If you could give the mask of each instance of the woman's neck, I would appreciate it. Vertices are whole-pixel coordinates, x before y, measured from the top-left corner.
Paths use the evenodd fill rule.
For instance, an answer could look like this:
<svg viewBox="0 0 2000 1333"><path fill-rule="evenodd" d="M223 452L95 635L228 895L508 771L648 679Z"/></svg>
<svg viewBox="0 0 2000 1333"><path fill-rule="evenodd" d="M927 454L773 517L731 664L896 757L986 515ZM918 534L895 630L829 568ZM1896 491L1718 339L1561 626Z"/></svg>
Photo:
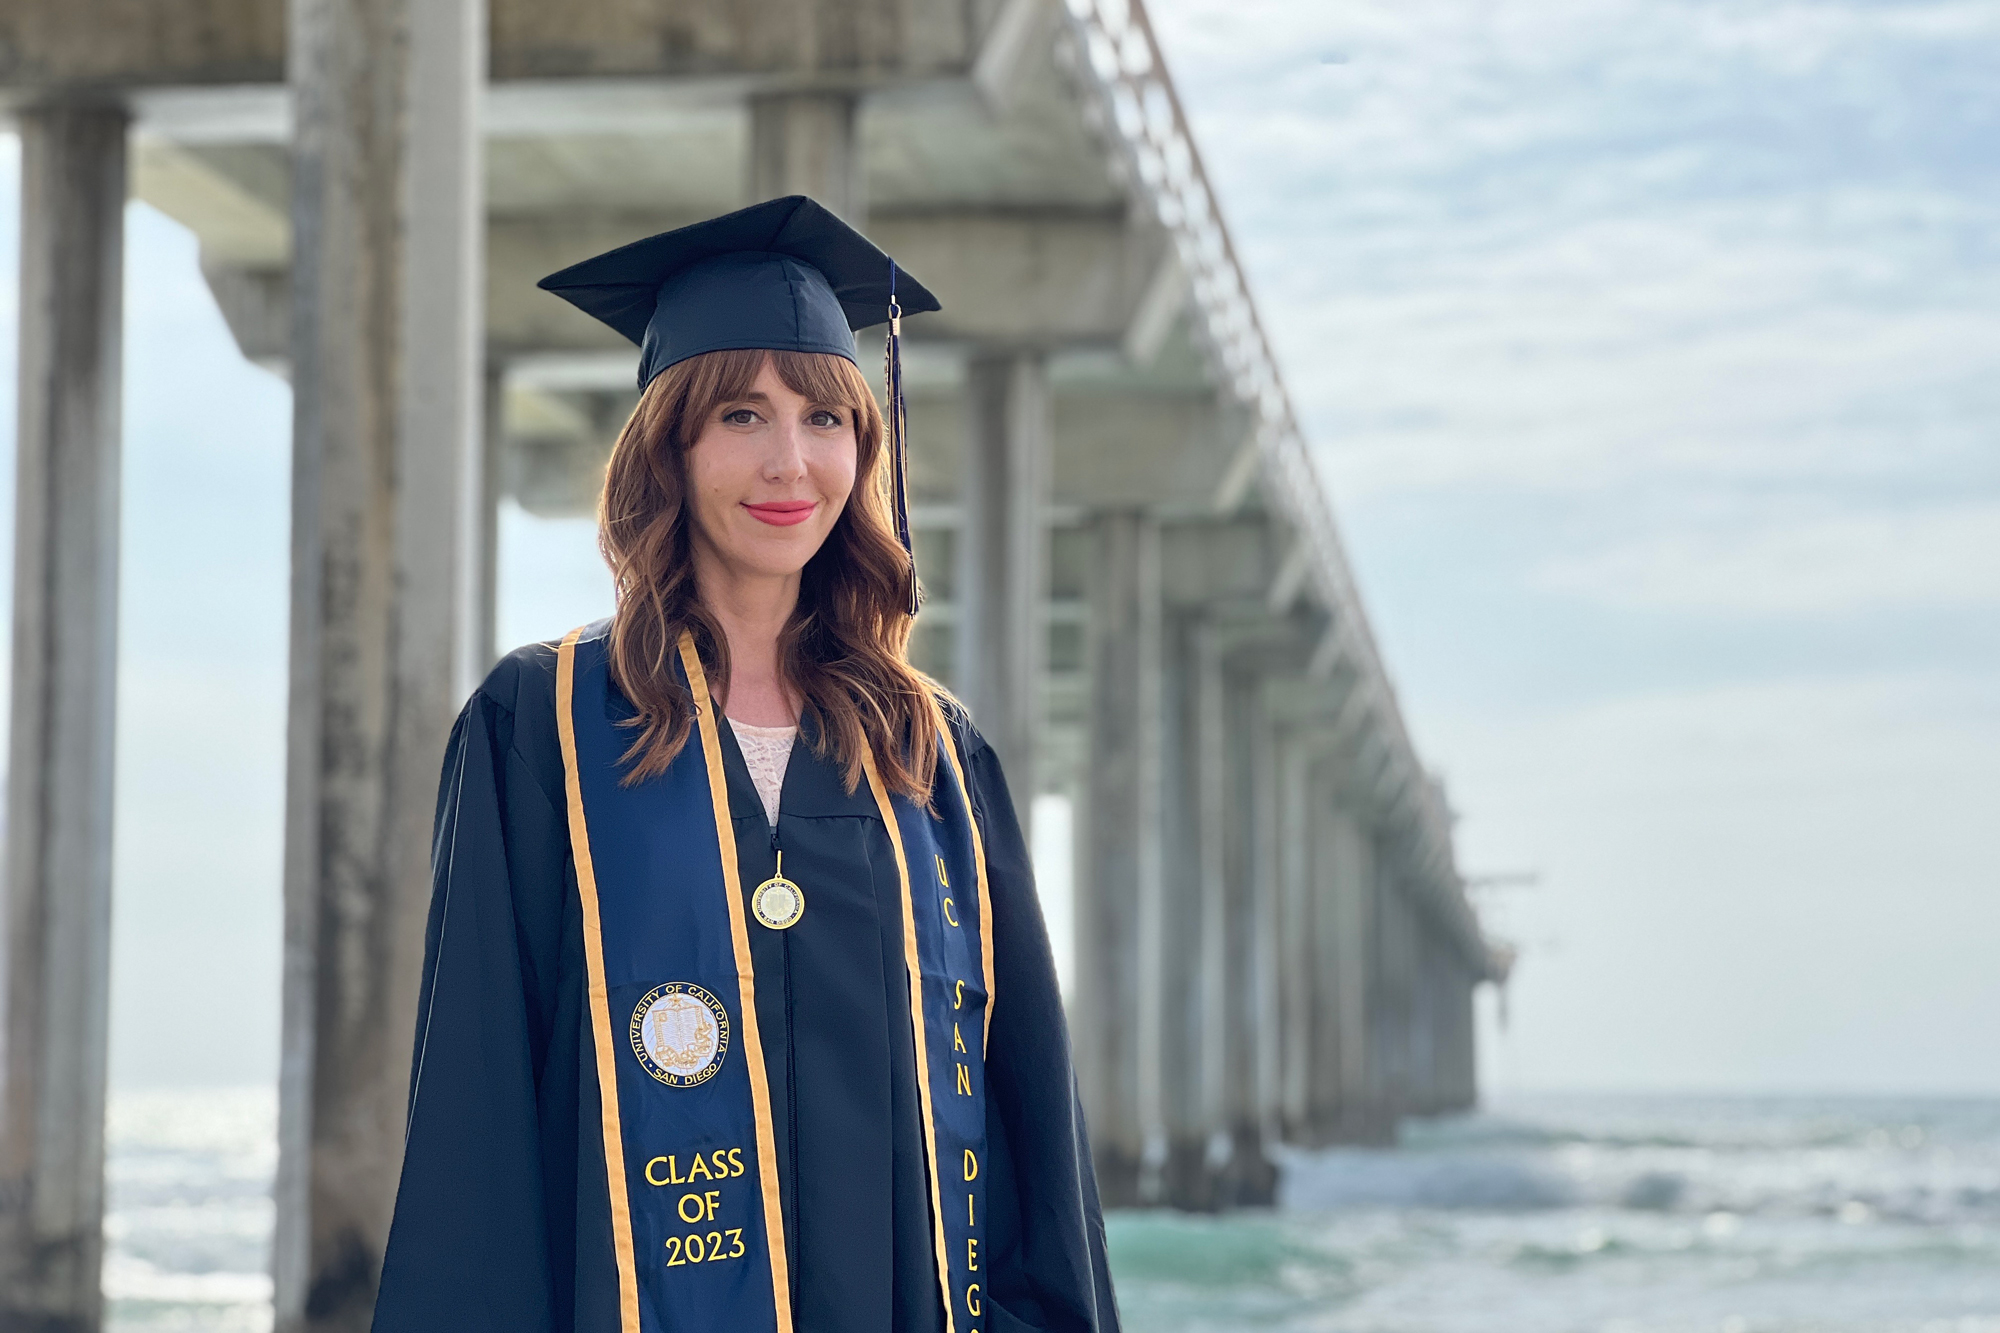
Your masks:
<svg viewBox="0 0 2000 1333"><path fill-rule="evenodd" d="M800 581L798 576L743 576L697 558L696 582L704 607L720 627L727 642L730 668L725 697L725 713L731 719L757 726L790 726L797 721L797 704L782 677L778 651L779 639L797 604Z"/></svg>

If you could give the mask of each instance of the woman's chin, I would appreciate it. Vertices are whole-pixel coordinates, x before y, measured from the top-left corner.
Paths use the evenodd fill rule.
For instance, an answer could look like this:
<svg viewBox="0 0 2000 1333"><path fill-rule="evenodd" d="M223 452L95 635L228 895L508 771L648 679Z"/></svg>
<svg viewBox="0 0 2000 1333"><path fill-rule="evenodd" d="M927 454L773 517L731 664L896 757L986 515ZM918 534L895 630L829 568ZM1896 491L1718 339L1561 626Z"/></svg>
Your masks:
<svg viewBox="0 0 2000 1333"><path fill-rule="evenodd" d="M735 549L722 552L724 561L739 577L762 578L785 578L798 575L823 543L824 535L792 529L770 529L735 545Z"/></svg>

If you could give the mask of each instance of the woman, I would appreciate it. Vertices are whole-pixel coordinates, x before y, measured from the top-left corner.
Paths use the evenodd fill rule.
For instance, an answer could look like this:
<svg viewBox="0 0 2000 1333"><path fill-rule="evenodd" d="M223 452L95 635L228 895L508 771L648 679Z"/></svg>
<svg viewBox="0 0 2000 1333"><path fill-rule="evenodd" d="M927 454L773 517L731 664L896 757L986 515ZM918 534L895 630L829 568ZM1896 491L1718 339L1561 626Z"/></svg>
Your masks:
<svg viewBox="0 0 2000 1333"><path fill-rule="evenodd" d="M612 452L600 533L619 594L612 619L509 655L464 708L446 756L402 1184L380 1285L377 1330L755 1331L846 1333L1116 1330L1100 1217L1049 950L1017 821L997 760L961 712L906 661L915 580L902 516L900 452L855 361L853 329L937 303L868 242L807 199L791 197L649 239L554 275L542 284L641 343L641 400ZM891 322L891 421L900 409Z"/></svg>

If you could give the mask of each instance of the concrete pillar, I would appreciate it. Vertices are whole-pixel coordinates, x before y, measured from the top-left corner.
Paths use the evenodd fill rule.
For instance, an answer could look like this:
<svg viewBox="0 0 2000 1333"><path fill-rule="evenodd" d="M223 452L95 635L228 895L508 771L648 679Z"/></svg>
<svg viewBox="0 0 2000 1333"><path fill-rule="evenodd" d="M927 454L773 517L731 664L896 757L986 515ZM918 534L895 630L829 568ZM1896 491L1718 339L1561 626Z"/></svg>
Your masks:
<svg viewBox="0 0 2000 1333"><path fill-rule="evenodd" d="M1162 878L1163 731L1160 544L1158 523L1142 510L1119 510L1100 513L1092 521L1096 550L1091 572L1089 759L1083 823L1084 871L1076 880L1074 992L1068 1005L1077 1070L1096 1159L1099 1188L1108 1206L1130 1206L1147 1200L1141 1183L1149 1157L1156 1164L1166 1141L1160 1056L1165 1016Z"/></svg>
<svg viewBox="0 0 2000 1333"><path fill-rule="evenodd" d="M1339 764L1329 752L1319 752L1311 758L1309 876L1312 970L1305 992L1312 1016L1304 1097L1307 1141L1318 1146L1335 1140L1340 1134L1352 1074L1354 1038L1351 1031L1357 1020L1355 986L1366 973L1352 935L1358 915L1347 895L1349 843L1339 800Z"/></svg>
<svg viewBox="0 0 2000 1333"><path fill-rule="evenodd" d="M1271 847L1279 835L1277 736L1263 699L1268 674L1292 666L1282 628L1269 621L1194 617L1185 622L1180 640L1175 707L1178 741L1171 756L1175 805L1169 855L1177 870L1169 882L1169 990L1181 1018L1167 1045L1180 1053L1178 1113L1172 1120L1165 1201L1194 1209L1270 1203L1277 1173L1265 1147L1276 1138L1278 1102L1278 867Z"/></svg>
<svg viewBox="0 0 2000 1333"><path fill-rule="evenodd" d="M291 666L287 808L284 1038L274 1259L277 1330L367 1330L400 1166L410 1052L429 883L429 835L441 754L467 665L466 561L481 387L479 101L484 73L485 12L479 0L291 0L288 22L295 122L292 165L294 449Z"/></svg>
<svg viewBox="0 0 2000 1333"><path fill-rule="evenodd" d="M1203 625L1196 631L1192 706L1193 821L1196 840L1197 928L1196 972L1191 979L1196 997L1195 1123L1188 1147L1201 1149L1204 1181L1185 1199L1189 1207L1213 1207L1215 1178L1234 1154L1228 1134L1231 1018L1230 993L1231 936L1228 838L1235 784L1230 762L1228 689L1223 638L1213 626Z"/></svg>
<svg viewBox="0 0 2000 1333"><path fill-rule="evenodd" d="M1452 1000L1452 1038L1450 1052L1452 1076L1452 1110L1473 1110L1479 1102L1477 1075L1475 997L1478 981L1469 967L1455 972L1456 987Z"/></svg>
<svg viewBox="0 0 2000 1333"><path fill-rule="evenodd" d="M1260 1142L1279 1141L1282 1042L1281 1017L1282 902L1280 829L1284 803L1281 787L1284 777L1277 722L1260 691L1250 697L1249 757L1251 766L1249 867L1252 919L1248 997L1256 1032L1253 1054L1254 1109Z"/></svg>
<svg viewBox="0 0 2000 1333"><path fill-rule="evenodd" d="M1374 1050L1379 966L1376 879L1372 842L1351 809L1339 800L1338 760L1328 762L1329 774L1322 780L1321 821L1314 850L1319 963L1316 992L1318 1013L1331 1019L1317 1036L1312 1093L1312 1118L1319 1127L1318 1140L1372 1141L1387 1131L1373 1092L1377 1062Z"/></svg>
<svg viewBox="0 0 2000 1333"><path fill-rule="evenodd" d="M1449 945L1439 949L1435 967L1434 1006L1433 1105L1439 1112L1447 1112L1457 1109L1459 1102L1454 1054L1457 996L1461 988Z"/></svg>
<svg viewBox="0 0 2000 1333"><path fill-rule="evenodd" d="M1462 1107L1456 1056L1458 1004L1464 989L1455 952L1448 945L1439 951L1437 970L1435 1086L1437 1108L1445 1113Z"/></svg>
<svg viewBox="0 0 2000 1333"><path fill-rule="evenodd" d="M753 95L750 99L751 133L750 191L753 202L793 194L808 194L853 226L865 229L867 210L865 163L857 133L859 96L849 92L792 92Z"/></svg>
<svg viewBox="0 0 2000 1333"><path fill-rule="evenodd" d="M1203 998L1200 981L1204 953L1200 818L1201 789L1200 738L1196 722L1198 686L1197 616L1167 611L1166 655L1162 667L1164 709L1162 779L1165 785L1161 910L1162 1021L1159 1041L1164 1144L1153 1148L1146 1180L1148 1201L1191 1207L1205 1206L1207 1144L1210 1132L1201 1081Z"/></svg>
<svg viewBox="0 0 2000 1333"><path fill-rule="evenodd" d="M1016 798L1024 805L1036 791L1033 747L1040 728L1046 655L1047 538L1046 511L1050 480L1051 406L1045 362L1038 354L1014 352L976 356L969 365L966 388L968 427L957 584L960 606L957 676L960 695L1005 766Z"/></svg>
<svg viewBox="0 0 2000 1333"><path fill-rule="evenodd" d="M1410 1112L1412 1008L1410 998L1414 963L1408 901L1387 858L1377 856L1370 888L1374 903L1374 960L1370 980L1369 1088L1373 1111L1392 1127L1395 1120Z"/></svg>
<svg viewBox="0 0 2000 1333"><path fill-rule="evenodd" d="M1439 941L1433 925L1420 913L1412 911L1414 965L1411 970L1410 1030L1411 1058L1409 1110L1416 1114L1434 1114L1444 1101L1439 1083L1440 1063L1440 1028L1443 1012Z"/></svg>
<svg viewBox="0 0 2000 1333"><path fill-rule="evenodd" d="M1263 700L1264 650L1253 648L1229 681L1231 759L1229 825L1227 830L1229 955L1226 996L1228 1010L1226 1094L1231 1156L1222 1193L1226 1206L1262 1206L1274 1202L1278 1173L1267 1148L1278 1140L1278 874L1276 856L1279 808L1277 744L1273 719Z"/></svg>
<svg viewBox="0 0 2000 1333"><path fill-rule="evenodd" d="M1370 945L1375 965L1371 970L1368 1011L1368 1099L1371 1110L1393 1120L1400 1111L1401 1019L1397 978L1392 971L1399 965L1398 902L1383 887L1379 868L1366 888L1373 901L1372 919L1375 927Z"/></svg>
<svg viewBox="0 0 2000 1333"><path fill-rule="evenodd" d="M475 498L468 508L464 536L465 561L460 603L464 618L458 692L464 696L477 686L507 646L497 642L498 584L498 513L505 432L505 363L489 356L484 362L480 413L479 446L472 454L476 464L466 478L468 494Z"/></svg>
<svg viewBox="0 0 2000 1333"><path fill-rule="evenodd" d="M6 1004L4 1101L0 1101L0 1329L77 1333L101 1326L104 1109L106 1086L118 571L123 217L127 191L127 113L110 106L62 105L19 112L22 155L19 377L10 740L6 817Z"/></svg>
<svg viewBox="0 0 2000 1333"><path fill-rule="evenodd" d="M1316 972L1331 965L1315 947L1318 926L1312 889L1313 765L1316 738L1291 729L1277 729L1274 859L1276 864L1278 1083L1276 1092L1280 1133L1285 1142L1310 1143L1310 1091L1318 1030L1332 1015L1322 1016L1314 1002Z"/></svg>

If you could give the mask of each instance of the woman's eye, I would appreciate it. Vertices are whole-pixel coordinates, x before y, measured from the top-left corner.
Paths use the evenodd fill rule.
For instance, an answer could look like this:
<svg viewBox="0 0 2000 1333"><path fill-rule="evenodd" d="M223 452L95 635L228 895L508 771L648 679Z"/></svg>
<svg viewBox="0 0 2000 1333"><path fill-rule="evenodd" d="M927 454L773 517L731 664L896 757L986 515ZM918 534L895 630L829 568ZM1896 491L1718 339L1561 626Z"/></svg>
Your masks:
<svg viewBox="0 0 2000 1333"><path fill-rule="evenodd" d="M830 410L820 409L813 412L808 419L810 424L819 428L838 428L842 423L839 414Z"/></svg>
<svg viewBox="0 0 2000 1333"><path fill-rule="evenodd" d="M751 409L743 408L733 410L724 414L723 420L728 424L741 425L750 425L756 420L755 414Z"/></svg>

